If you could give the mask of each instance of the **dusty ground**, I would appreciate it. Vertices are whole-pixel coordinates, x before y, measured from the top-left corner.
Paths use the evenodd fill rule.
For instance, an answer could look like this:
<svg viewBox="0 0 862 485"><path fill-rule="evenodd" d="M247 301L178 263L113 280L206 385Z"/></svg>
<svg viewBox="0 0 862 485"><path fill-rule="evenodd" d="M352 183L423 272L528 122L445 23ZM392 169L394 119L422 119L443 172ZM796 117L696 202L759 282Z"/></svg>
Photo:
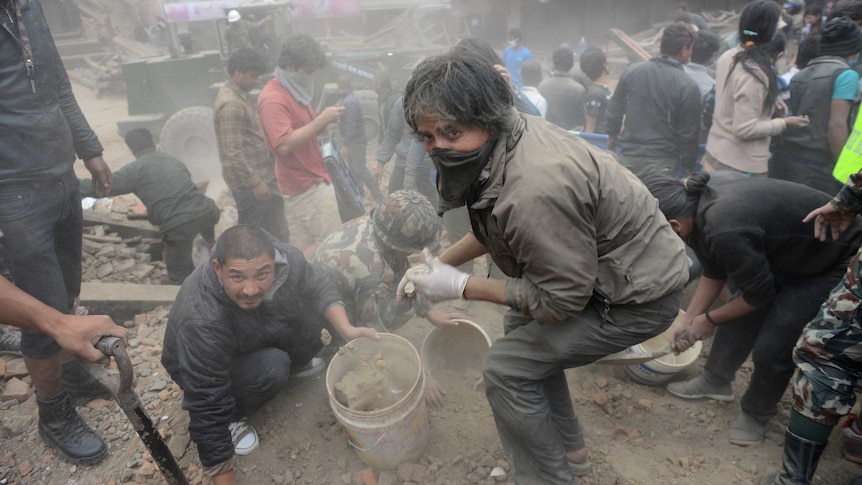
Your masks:
<svg viewBox="0 0 862 485"><path fill-rule="evenodd" d="M593 473L580 481L587 484L757 484L778 466L789 406L787 395L763 445L743 448L728 444L726 435L739 406L735 403L681 401L660 388L644 386L633 382L620 367L591 366L567 372L577 412L585 423L588 443L594 465ZM237 459L240 482L251 484L340 484L362 479L358 473L367 468L358 458L329 407L323 375L296 381L250 420L261 434L262 446L251 455ZM161 479L116 403L96 400L78 409L109 443L109 457L97 465L88 467L67 465L39 440L36 432L35 405L33 397L21 403L15 400L0 402L0 483L41 484L84 484L161 483ZM407 479L430 484L492 484L489 473L493 467L507 468L488 405L481 391L451 383L443 410L429 411L430 439L427 450L415 467L377 477L380 483L401 483ZM167 309L160 309L123 323L131 329L131 353L137 376L137 390L148 411L180 459L180 464L194 483L202 480L196 452L185 431L187 417L180 407L181 394L158 363ZM106 146L105 158L115 169L131 159L115 130L114 120L126 113L124 99L96 99L79 86L75 88L85 113ZM815 477L815 484L843 484L862 470L840 456L840 430L836 430ZM458 303L441 307L461 312L483 326L493 339L501 337L501 313L495 305ZM8 389L13 375L26 385L30 379L20 371L21 361L7 356L0 358L0 394ZM398 332L418 347L432 325L416 319ZM734 389L740 397L748 381L750 367L741 369ZM696 374L704 362L705 352L693 367L678 377L685 378Z"/></svg>

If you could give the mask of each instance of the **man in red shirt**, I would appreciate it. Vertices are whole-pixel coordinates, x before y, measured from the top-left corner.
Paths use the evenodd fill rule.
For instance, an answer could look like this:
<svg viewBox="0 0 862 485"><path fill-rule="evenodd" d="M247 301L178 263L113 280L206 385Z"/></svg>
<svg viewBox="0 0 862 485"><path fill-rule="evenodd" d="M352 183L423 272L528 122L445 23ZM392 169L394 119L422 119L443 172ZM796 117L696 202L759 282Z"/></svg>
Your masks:
<svg viewBox="0 0 862 485"><path fill-rule="evenodd" d="M344 107L328 107L318 116L310 105L314 92L314 82L311 75L325 65L325 52L309 34L295 34L288 38L283 46L274 78L265 85L258 98L258 112L267 142L275 157L275 173L279 189L285 200L285 212L290 232L290 243L302 250L307 258L311 257L319 244L329 235L340 229L341 225L335 193L316 138L328 125L338 122Z"/></svg>

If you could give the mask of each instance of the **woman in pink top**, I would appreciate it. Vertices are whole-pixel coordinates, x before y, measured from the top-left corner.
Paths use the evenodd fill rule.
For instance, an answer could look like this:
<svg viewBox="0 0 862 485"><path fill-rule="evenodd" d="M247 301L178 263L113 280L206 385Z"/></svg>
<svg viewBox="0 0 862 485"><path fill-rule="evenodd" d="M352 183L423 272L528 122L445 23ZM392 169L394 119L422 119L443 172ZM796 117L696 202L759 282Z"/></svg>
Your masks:
<svg viewBox="0 0 862 485"><path fill-rule="evenodd" d="M778 98L777 75L773 66L775 55L770 48L770 43L777 34L780 15L779 7L773 1L757 1L747 5L741 14L739 28L739 37L741 45L724 53L719 59L717 67L715 108L712 127L707 138L706 152L702 161L705 171L732 170L754 176L767 176L770 153L769 148L771 137L782 133L784 129L806 126L808 122L806 117L796 116L784 117L785 106Z"/></svg>

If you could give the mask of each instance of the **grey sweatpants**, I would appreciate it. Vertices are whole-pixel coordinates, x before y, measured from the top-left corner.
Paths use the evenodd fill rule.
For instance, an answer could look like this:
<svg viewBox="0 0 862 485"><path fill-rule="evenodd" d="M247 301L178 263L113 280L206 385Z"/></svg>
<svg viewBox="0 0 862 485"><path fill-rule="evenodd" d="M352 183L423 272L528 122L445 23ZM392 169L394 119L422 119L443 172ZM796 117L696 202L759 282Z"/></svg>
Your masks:
<svg viewBox="0 0 862 485"><path fill-rule="evenodd" d="M594 297L578 317L568 322L557 324L541 324L511 310L504 317L505 336L494 343L486 360L484 375L486 394L493 412L497 429L504 448L513 465L516 484L523 485L576 484L564 453L581 449L585 446L583 431L574 410L565 375L564 369L587 365L602 357L644 341L666 330L678 314L682 293L681 289L644 305L611 305L609 314L602 320L602 303Z"/></svg>

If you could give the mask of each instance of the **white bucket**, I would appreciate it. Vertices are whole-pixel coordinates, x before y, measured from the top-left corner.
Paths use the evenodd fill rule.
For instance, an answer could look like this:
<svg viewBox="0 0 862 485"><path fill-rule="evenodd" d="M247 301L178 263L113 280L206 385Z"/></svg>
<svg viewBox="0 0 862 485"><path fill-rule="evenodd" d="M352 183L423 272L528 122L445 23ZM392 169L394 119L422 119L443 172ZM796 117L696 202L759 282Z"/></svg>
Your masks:
<svg viewBox="0 0 862 485"><path fill-rule="evenodd" d="M441 371L448 370L457 371L465 369L483 369L484 361L492 342L486 331L474 322L464 319L455 319L456 325L437 325L427 335L423 341L421 349L421 358L425 370L432 376Z"/></svg>
<svg viewBox="0 0 862 485"><path fill-rule="evenodd" d="M653 360L639 364L625 367L626 372L637 382L648 385L661 385L671 380L674 376L692 365L699 356L702 350L702 342L698 341L691 348L679 354L671 353ZM628 352L640 354L656 352L663 349L668 344L673 324L668 330L642 343L629 348ZM681 311L674 324L683 316L685 312Z"/></svg>
<svg viewBox="0 0 862 485"><path fill-rule="evenodd" d="M422 454L427 446L429 425L424 397L425 379L418 353L411 343L397 335L380 333L380 341L362 338L351 341L341 348L329 364L326 375L326 386L333 413L346 430L351 444L356 450L361 460L372 467L380 469L395 469L399 463L416 461ZM397 359L399 373L410 376L404 395L398 402L382 409L370 411L360 411L349 408L335 398L335 386L348 372L366 363L379 353L389 360Z"/></svg>

